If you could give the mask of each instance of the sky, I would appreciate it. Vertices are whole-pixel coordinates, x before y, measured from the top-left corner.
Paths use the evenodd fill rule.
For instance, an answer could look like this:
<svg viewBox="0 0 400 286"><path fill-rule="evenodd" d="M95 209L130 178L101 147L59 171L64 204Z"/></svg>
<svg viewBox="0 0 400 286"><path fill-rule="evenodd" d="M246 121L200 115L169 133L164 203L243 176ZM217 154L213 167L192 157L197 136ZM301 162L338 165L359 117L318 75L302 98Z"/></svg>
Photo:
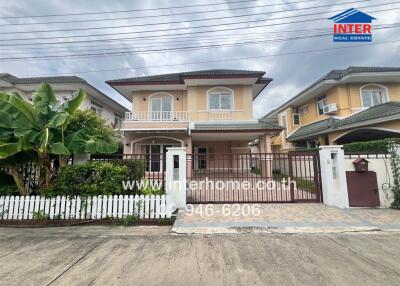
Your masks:
<svg viewBox="0 0 400 286"><path fill-rule="evenodd" d="M390 0L248 0L195 0L191 1L177 0L124 1L120 0L71 0L67 1L19 0L12 1L0 0L0 73L9 73L19 77L36 76L76 75L81 77L129 109L130 103L106 84L106 80L167 73L209 69L236 69L266 71L265 76L274 80L254 102L254 116L259 118L279 106L332 69L341 69L350 66L400 66L400 26L400 1ZM373 24L373 41L369 43L333 43L331 34L333 25L328 18L350 8L356 8L376 18Z"/></svg>

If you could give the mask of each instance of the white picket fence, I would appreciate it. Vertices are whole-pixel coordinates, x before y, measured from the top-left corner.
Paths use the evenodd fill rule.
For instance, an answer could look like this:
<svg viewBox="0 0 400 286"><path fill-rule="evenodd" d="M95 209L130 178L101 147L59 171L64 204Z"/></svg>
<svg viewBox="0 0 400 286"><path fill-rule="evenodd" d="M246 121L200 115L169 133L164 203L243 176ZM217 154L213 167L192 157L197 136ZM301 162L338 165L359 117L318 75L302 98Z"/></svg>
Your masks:
<svg viewBox="0 0 400 286"><path fill-rule="evenodd" d="M170 218L172 213L176 208L172 205L168 205L168 201L166 195L118 195L112 196L103 196L83 197L77 196L71 197L59 196L52 198L47 198L40 196L4 196L0 197L0 220L17 220L40 219L86 219L123 218L127 216L134 215L142 219L151 219Z"/></svg>

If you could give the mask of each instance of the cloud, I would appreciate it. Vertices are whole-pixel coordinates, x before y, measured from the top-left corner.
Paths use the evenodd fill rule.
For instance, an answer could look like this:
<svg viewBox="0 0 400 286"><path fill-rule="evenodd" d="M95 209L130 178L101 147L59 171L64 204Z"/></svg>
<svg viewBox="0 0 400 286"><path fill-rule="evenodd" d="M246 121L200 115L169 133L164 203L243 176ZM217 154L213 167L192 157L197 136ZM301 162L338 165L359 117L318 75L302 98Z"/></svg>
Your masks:
<svg viewBox="0 0 400 286"><path fill-rule="evenodd" d="M106 80L146 75L215 68L262 70L266 71L266 75L275 79L254 102L254 115L259 118L284 102L331 70L351 66L400 66L400 46L395 44L373 45L366 43L364 47L308 53L302 53L228 62L196 64L183 64L192 62L215 61L223 59L292 53L318 49L329 49L352 45L350 44L333 43L330 36L287 41L279 41L257 44L186 51L176 51L153 53L140 53L121 56L105 56L86 58L66 58L54 60L30 60L7 62L0 62L0 72L7 72L20 76L27 75L75 73L129 108L129 102L103 82ZM259 40L264 40L268 37L283 37L288 35L285 31L331 28L330 20L326 20L287 24L282 23L314 18L326 18L352 6L340 4L330 7L281 13L269 13L283 10L304 8L343 2L344 1L315 1L294 4L295 1L278 0L274 2L281 5L252 8L244 8L250 6L259 6L271 3L265 1L233 3L217 6L149 11L138 13L121 13L67 17L0 19L0 24L5 24L61 20L110 19L124 16L130 19L81 23L74 23L1 27L3 31L25 31L91 27L99 27L104 29L88 31L54 32L35 34L20 34L2 35L3 40L9 39L8 43L17 43L11 39L25 37L32 42L41 42L40 37L84 35L80 40L102 39L100 42L26 47L22 46L0 47L2 56L12 53L19 53L24 56L33 56L45 53L53 54L70 54L86 49L97 49L113 51L117 48L136 50L151 49L162 46L166 47L183 46L200 46L206 42L219 44L237 42L242 42L248 37ZM171 1L115 1L99 0L95 1L83 0L78 2L72 1L20 0L22 1L1 1L0 6L0 16L31 15L92 12L97 11L137 9L213 3L207 0L193 2ZM379 7L365 9L378 19L375 24L400 23L400 14L397 10L373 13L373 11L394 6L384 5L385 0L373 0L368 2L355 4L354 8L382 3ZM271 26L254 28L255 23L250 23L237 25L233 24L200 29L194 27L202 25L231 23L235 21L269 19L332 11L328 14L266 21L265 24L280 24ZM374 42L388 41L400 30L398 29L374 30ZM129 35L113 35L116 31L129 33L146 30L145 26L141 27L129 26L169 21L187 21L180 24L168 24L157 26L147 26L148 32ZM154 32L159 29L175 29L176 37L141 39L126 41L107 41L121 37L162 36L175 33L174 31ZM248 27L242 30L184 36L182 33L223 29L233 27ZM169 14L185 11L215 10L224 8L231 10L223 12L174 16ZM264 12L270 14L232 19L225 19L221 17ZM191 22L189 21L206 17L220 17L220 20ZM157 14L168 14L171 16L151 18L134 18ZM116 29L105 29L112 25L127 25L128 27ZM78 71L106 70L125 69L121 70L85 73ZM99 33L109 33L112 35L97 37L90 36ZM161 65L173 65L162 67L154 67ZM191 29L185 30L178 29L183 27ZM78 46L93 46L76 48Z"/></svg>

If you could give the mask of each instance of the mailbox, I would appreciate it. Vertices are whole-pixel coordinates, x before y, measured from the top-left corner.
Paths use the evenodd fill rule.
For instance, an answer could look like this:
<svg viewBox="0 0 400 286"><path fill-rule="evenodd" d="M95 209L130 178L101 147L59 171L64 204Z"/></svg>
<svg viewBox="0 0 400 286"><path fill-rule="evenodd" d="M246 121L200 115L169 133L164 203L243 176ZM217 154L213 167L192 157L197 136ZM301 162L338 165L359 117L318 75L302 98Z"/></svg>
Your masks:
<svg viewBox="0 0 400 286"><path fill-rule="evenodd" d="M355 171L360 172L364 172L368 171L368 167L369 161L363 158L357 158L357 159L353 161L353 166L354 164Z"/></svg>

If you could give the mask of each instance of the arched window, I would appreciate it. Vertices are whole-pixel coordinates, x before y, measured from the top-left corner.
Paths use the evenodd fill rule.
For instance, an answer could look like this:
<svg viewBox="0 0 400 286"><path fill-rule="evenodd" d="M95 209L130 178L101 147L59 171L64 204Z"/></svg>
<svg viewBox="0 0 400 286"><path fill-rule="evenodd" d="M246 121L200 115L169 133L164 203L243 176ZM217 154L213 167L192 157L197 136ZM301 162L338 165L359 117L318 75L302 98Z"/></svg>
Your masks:
<svg viewBox="0 0 400 286"><path fill-rule="evenodd" d="M169 120L171 117L171 113L173 110L173 96L167 93L163 93L159 92L161 93L157 93L150 95L149 108L150 115L152 120Z"/></svg>
<svg viewBox="0 0 400 286"><path fill-rule="evenodd" d="M367 108L373 106L384 103L389 101L388 89L384 86L375 84L367 84L369 85L365 85L360 88L361 104L363 108Z"/></svg>
<svg viewBox="0 0 400 286"><path fill-rule="evenodd" d="M216 87L209 89L207 92L207 106L209 110L232 110L233 108L233 99L234 95L233 90L230 89L225 87Z"/></svg>

